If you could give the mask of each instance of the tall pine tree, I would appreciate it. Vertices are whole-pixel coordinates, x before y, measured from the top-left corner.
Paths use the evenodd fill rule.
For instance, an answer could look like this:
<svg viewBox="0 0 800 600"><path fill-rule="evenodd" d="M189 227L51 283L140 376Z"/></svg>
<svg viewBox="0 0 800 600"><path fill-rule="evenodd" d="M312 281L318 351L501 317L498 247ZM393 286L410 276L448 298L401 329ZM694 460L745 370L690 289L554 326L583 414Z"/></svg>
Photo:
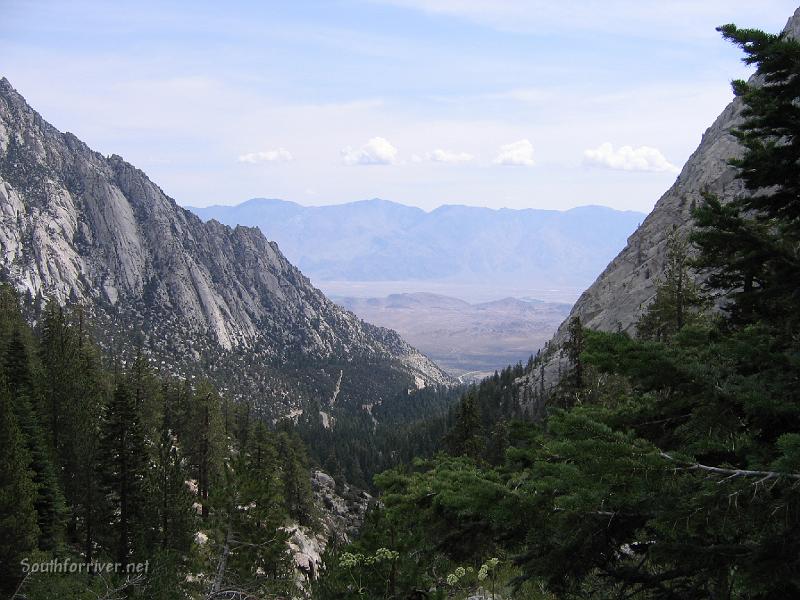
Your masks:
<svg viewBox="0 0 800 600"><path fill-rule="evenodd" d="M690 268L689 247L688 242L678 230L674 230L667 236L666 262L663 274L657 282L656 293L637 323L637 335L642 339L668 340L684 327L687 323L696 323L702 314L703 309L708 305L707 299L694 279Z"/></svg>
<svg viewBox="0 0 800 600"><path fill-rule="evenodd" d="M20 560L30 551L36 547L39 534L35 507L36 489L33 479L33 474L29 468L30 456L16 420L9 392L4 381L0 381L0 473L0 592L10 595L20 581L21 575Z"/></svg>
<svg viewBox="0 0 800 600"><path fill-rule="evenodd" d="M734 94L744 102L744 122L732 131L744 148L743 157L729 161L737 168L749 194L724 205L710 194L695 214L698 229L692 238L701 250L698 265L707 272L709 285L727 298L727 308L734 324L746 324L761 320L790 337L800 330L800 315L796 309L800 274L800 117L800 42L783 34L777 35L726 25L719 29L725 38L740 46L745 53L744 62L757 66L755 82L733 81Z"/></svg>
<svg viewBox="0 0 800 600"><path fill-rule="evenodd" d="M147 452L141 427L139 409L136 398L125 381L120 381L116 386L112 399L105 412L102 435L102 446L105 459L102 475L109 502L109 528L107 542L116 561L127 565L135 551L141 549L143 530L143 513L145 502L145 479L147 467Z"/></svg>
<svg viewBox="0 0 800 600"><path fill-rule="evenodd" d="M13 333L4 357L3 368L14 408L15 415L24 439L31 460L30 465L37 491L35 503L39 530L39 547L44 550L54 549L61 541L64 512L64 500L48 448L31 399L35 392L28 351L22 335L22 324L13 330Z"/></svg>

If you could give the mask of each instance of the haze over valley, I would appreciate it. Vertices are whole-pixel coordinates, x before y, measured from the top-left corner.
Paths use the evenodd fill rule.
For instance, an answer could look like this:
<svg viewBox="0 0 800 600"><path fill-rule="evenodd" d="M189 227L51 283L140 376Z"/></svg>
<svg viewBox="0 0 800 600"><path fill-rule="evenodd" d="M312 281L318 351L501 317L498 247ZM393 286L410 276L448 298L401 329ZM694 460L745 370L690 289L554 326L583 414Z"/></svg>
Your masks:
<svg viewBox="0 0 800 600"><path fill-rule="evenodd" d="M544 302L534 299L506 298L494 301L472 304L456 298L426 293L408 293L379 298L331 297L334 301L371 323L396 330L410 343L436 362L440 366L463 381L479 380L508 365L526 361L546 342L569 313L571 305L566 303Z"/></svg>
<svg viewBox="0 0 800 600"><path fill-rule="evenodd" d="M234 206L187 207L205 220L215 219L226 225L258 226L317 286L335 295L367 297L421 291L453 296L468 301L490 301L509 296L548 296L548 300L573 302L625 243L645 215L634 211L620 211L600 206L583 206L564 211L533 209L498 209L459 205L444 205L430 211L386 200L376 199L334 205L306 206L282 200L254 199Z"/></svg>
<svg viewBox="0 0 800 600"><path fill-rule="evenodd" d="M214 219L231 226L258 226L316 286L367 322L394 329L453 375L479 377L519 361L527 361L556 330L568 308L620 250L645 215L634 211L620 211L600 206L583 206L564 211L530 209L516 210L445 204L432 211L379 199L324 206L306 206L282 200L253 199L235 206L189 207L204 220Z"/></svg>

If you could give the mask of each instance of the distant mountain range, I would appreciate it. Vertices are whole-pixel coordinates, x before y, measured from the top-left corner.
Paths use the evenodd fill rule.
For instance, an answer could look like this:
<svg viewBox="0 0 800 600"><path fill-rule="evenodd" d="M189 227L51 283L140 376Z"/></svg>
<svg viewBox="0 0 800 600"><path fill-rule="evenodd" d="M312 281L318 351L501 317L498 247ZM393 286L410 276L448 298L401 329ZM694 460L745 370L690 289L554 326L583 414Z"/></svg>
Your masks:
<svg viewBox="0 0 800 600"><path fill-rule="evenodd" d="M545 343L570 311L570 304L508 298L491 302L471 304L455 298L429 293L408 293L379 298L350 298L332 297L334 301L371 323L393 329L452 374L468 381L482 378L510 364L524 362Z"/></svg>
<svg viewBox="0 0 800 600"><path fill-rule="evenodd" d="M256 198L235 206L188 207L206 221L212 219L230 225L258 226L267 238L275 241L288 258L316 283L331 281L369 282L392 281L426 282L440 281L500 288L562 288L584 289L625 245L627 238L644 218L644 214L631 211L619 211L599 206L586 206L564 211L528 209L494 209L457 205L444 205L430 212L389 201L377 199L327 206L305 206L281 200Z"/></svg>

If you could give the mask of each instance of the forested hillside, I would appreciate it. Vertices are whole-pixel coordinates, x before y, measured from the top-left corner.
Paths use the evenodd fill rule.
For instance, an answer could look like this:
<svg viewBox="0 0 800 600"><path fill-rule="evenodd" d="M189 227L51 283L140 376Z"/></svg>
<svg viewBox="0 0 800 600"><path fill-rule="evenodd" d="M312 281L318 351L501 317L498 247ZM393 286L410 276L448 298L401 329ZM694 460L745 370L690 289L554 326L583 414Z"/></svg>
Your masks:
<svg viewBox="0 0 800 600"><path fill-rule="evenodd" d="M244 589L257 594L291 593L295 588L295 565L287 545L291 525L318 529L319 510L312 496L308 459L303 443L291 428L268 429L244 404L234 404L206 381L179 379L155 370L146 354L140 352L131 363L108 361L89 336L90 324L83 309L49 304L33 330L26 323L16 293L5 283L0 288L0 446L3 450L0 491L0 594L29 600L204 597L213 589ZM52 559L84 565L82 573L41 572ZM95 569L109 562L121 565L111 573Z"/></svg>
<svg viewBox="0 0 800 600"><path fill-rule="evenodd" d="M677 230L669 236L666 266L652 301L631 334L590 331L576 318L569 323L562 353L569 361L540 421L521 419L503 402L520 394L512 378L496 378L464 395L440 455L377 476L382 505L371 513L360 540L330 554L326 574L318 583L318 597L421 598L525 598L780 599L800 596L800 287L800 210L798 102L800 95L800 44L793 39L727 25L720 32L744 50L746 61L759 67L755 83L734 82L734 91L745 105L743 124L733 132L745 150L733 161L747 193L725 205L710 193L696 210L690 239ZM526 370L538 369L541 357ZM694 284L700 274L706 285Z"/></svg>
<svg viewBox="0 0 800 600"><path fill-rule="evenodd" d="M108 157L94 151L72 134L61 132L45 121L5 79L0 77L0 278L21 295L27 323L39 325L59 306L80 311L80 344L95 345L97 360L109 374L102 380L113 389L118 376L141 362L157 370L165 391L184 381L182 402L191 407L209 400L205 388L218 390L223 401L227 436L237 410L273 429L283 424L302 437L313 464L333 467L343 487L342 475L363 488L371 487L371 476L400 462L393 443L410 422L444 409L457 396L449 376L392 331L368 324L331 302L256 229L206 223L180 207L141 171L115 155ZM72 398L48 409L54 414L76 404L83 382L68 375L81 370L65 367L63 375ZM63 461L62 449L52 439L49 453ZM182 423L191 438L203 423ZM46 420L54 436L61 435L59 422ZM226 452L239 452L233 442L221 443ZM79 411L99 413L99 401ZM159 413L150 405L141 408L148 417ZM178 423L163 424L172 433L180 431ZM86 555L95 542L86 540ZM72 473L73 463L60 468Z"/></svg>

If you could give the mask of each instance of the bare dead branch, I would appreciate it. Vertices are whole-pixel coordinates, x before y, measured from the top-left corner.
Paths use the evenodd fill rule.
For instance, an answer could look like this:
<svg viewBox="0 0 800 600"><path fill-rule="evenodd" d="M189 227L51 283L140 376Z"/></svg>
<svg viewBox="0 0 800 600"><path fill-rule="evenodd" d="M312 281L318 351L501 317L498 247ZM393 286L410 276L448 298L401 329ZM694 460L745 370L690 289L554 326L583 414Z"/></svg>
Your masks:
<svg viewBox="0 0 800 600"><path fill-rule="evenodd" d="M787 473L775 471L758 470L738 469L718 467L706 465L699 463L679 460L673 457L663 451L659 450L660 456L671 461L683 465L684 470L698 470L726 476L719 483L723 483L731 479L741 477L760 477L756 484L760 484L771 479L775 479L786 478L796 480L800 480L800 474L796 473Z"/></svg>

